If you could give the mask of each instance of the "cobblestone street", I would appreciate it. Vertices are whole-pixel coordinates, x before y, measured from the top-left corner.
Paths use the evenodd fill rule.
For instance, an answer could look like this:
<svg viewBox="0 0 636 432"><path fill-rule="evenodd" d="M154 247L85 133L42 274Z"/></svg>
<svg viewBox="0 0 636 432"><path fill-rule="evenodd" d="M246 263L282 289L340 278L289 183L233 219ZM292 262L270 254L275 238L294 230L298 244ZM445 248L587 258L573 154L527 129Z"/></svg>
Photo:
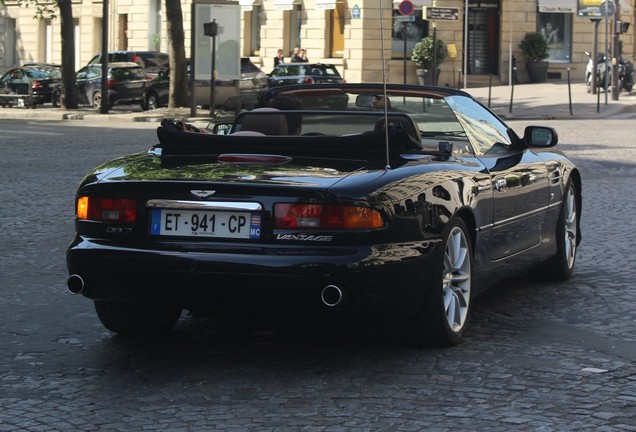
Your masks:
<svg viewBox="0 0 636 432"><path fill-rule="evenodd" d="M636 202L633 198L636 187L636 119L617 120L581 120L531 121L551 125L559 131L560 148L581 167L583 179L582 241L573 278L565 283L547 284L520 278L501 283L475 300L470 333L463 344L453 348L410 348L396 342L389 323L340 321L326 324L306 322L247 324L182 317L176 329L165 337L142 340L118 338L101 327L90 300L66 293L65 249L73 234L73 194L86 171L112 157L144 150L156 142L155 123L99 123L0 119L0 245L0 347L0 432L25 431L379 431L636 431L636 289L635 284ZM530 121L508 122L519 133Z"/></svg>

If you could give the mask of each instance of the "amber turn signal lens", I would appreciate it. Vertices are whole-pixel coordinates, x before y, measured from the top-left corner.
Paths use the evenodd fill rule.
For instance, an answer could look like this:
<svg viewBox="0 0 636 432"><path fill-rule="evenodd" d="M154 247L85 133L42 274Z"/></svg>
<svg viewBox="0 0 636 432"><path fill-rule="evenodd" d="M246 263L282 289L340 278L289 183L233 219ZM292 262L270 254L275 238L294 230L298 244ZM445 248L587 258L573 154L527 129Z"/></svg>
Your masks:
<svg viewBox="0 0 636 432"><path fill-rule="evenodd" d="M79 197L77 204L77 219L98 221L131 223L136 221L136 201L132 199L121 198Z"/></svg>

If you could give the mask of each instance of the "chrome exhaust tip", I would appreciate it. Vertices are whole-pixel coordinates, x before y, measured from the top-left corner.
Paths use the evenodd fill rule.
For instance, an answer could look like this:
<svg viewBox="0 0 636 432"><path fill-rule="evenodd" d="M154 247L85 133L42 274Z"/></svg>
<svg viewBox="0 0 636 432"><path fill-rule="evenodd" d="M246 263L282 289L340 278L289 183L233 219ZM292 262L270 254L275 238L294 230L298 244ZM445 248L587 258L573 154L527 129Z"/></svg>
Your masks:
<svg viewBox="0 0 636 432"><path fill-rule="evenodd" d="M70 293L75 295L84 293L85 288L85 283L82 277L76 274L72 274L67 280L67 289Z"/></svg>
<svg viewBox="0 0 636 432"><path fill-rule="evenodd" d="M324 305L328 307L335 307L339 305L342 301L344 295L342 290L338 286L334 285L326 285L322 290L321 295L321 299Z"/></svg>

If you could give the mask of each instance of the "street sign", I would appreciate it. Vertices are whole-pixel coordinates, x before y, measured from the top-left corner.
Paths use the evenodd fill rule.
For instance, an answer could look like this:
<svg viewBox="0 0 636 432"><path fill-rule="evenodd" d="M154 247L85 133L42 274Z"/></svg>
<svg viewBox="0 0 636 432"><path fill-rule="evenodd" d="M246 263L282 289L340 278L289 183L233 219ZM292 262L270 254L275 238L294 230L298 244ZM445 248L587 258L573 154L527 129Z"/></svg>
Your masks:
<svg viewBox="0 0 636 432"><path fill-rule="evenodd" d="M400 2L398 9L401 15L409 15L413 14L414 10L414 6L411 0L404 0Z"/></svg>
<svg viewBox="0 0 636 432"><path fill-rule="evenodd" d="M609 16L613 16L616 12L616 6L614 2L606 0L602 2L599 6L599 10L600 14L602 17Z"/></svg>
<svg viewBox="0 0 636 432"><path fill-rule="evenodd" d="M430 20L459 20L459 8L429 7L424 7L425 11L425 19Z"/></svg>
<svg viewBox="0 0 636 432"><path fill-rule="evenodd" d="M396 19L399 22L415 22L415 18L417 18L413 15L409 15L405 16L397 16Z"/></svg>

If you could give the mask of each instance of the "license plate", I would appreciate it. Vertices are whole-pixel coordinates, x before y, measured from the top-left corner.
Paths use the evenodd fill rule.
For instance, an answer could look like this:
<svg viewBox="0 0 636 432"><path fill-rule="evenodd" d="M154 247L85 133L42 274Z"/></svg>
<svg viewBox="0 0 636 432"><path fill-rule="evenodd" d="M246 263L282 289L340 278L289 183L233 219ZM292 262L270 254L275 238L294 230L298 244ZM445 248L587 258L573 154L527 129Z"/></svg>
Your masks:
<svg viewBox="0 0 636 432"><path fill-rule="evenodd" d="M161 236L202 237L239 239L260 239L261 222L260 213L245 212L211 211L176 209L152 209L151 216L151 234Z"/></svg>

